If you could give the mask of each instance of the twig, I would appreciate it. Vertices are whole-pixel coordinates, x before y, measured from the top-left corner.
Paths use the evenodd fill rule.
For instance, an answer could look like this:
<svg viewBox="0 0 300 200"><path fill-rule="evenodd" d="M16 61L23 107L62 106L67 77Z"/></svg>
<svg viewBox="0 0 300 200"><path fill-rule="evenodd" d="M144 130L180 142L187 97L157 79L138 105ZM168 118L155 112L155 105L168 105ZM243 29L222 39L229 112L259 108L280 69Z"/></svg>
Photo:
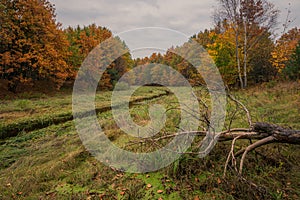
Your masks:
<svg viewBox="0 0 300 200"><path fill-rule="evenodd" d="M228 155L225 165L223 176L224 177L226 176L227 168L231 157L233 158L231 159L235 161L234 163L236 171L237 171L236 164L236 160L234 154L234 147L236 142L239 138L243 136L244 135L241 135L235 138L234 139L232 142L231 149Z"/></svg>
<svg viewBox="0 0 300 200"><path fill-rule="evenodd" d="M249 126L252 127L253 124L252 121L250 113L246 106L241 102L235 98L230 94L228 94L228 97L233 101L240 105L246 113L246 114L248 121Z"/></svg>
<svg viewBox="0 0 300 200"><path fill-rule="evenodd" d="M240 164L239 170L239 174L242 175L243 166L245 158L248 152L249 152L261 146L275 141L276 139L272 136L270 136L268 137L258 141L251 145L246 148L241 159Z"/></svg>

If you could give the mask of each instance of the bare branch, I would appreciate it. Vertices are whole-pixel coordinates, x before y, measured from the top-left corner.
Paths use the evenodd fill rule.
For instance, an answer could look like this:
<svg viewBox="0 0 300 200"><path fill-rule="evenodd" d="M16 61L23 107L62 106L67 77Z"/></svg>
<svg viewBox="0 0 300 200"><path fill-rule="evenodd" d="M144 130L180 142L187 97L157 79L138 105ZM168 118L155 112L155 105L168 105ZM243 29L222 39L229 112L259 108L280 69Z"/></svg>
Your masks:
<svg viewBox="0 0 300 200"><path fill-rule="evenodd" d="M242 173L244 161L246 157L247 153L259 147L264 145L275 141L276 139L272 136L270 136L268 137L258 141L251 145L246 148L244 152L240 162L239 172L240 176Z"/></svg>
<svg viewBox="0 0 300 200"><path fill-rule="evenodd" d="M234 163L233 163L235 166L236 171L237 171L236 166L236 161L234 153L234 147L236 142L239 138L243 136L244 135L241 135L233 139L230 152L229 152L225 165L224 170L223 177L225 177L227 172L227 168L231 157L232 157L232 161L234 161Z"/></svg>
<svg viewBox="0 0 300 200"><path fill-rule="evenodd" d="M240 105L245 112L246 112L246 117L247 115L249 127L252 127L253 123L252 122L251 116L249 111L245 105L230 94L228 94L228 97L233 101Z"/></svg>

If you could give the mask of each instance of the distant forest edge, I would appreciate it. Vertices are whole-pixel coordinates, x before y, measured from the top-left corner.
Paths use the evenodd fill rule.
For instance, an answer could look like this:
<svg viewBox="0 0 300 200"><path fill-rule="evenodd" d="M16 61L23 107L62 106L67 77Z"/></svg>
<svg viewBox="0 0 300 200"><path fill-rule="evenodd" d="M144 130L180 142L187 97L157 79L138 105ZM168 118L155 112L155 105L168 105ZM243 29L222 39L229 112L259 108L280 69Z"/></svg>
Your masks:
<svg viewBox="0 0 300 200"><path fill-rule="evenodd" d="M94 24L82 27L71 27L63 29L61 24L56 21L55 6L46 0L29 0L25 1L15 0L0 0L0 36L0 79L7 84L7 89L12 92L17 92L20 85L25 84L33 85L38 81L49 81L59 90L65 82L72 82L76 77L78 71L83 61L92 49L110 37L114 37L109 29ZM219 9L214 15L216 25L189 38L196 41L205 48L214 61L220 72L227 86L244 88L248 86L273 80L287 79L296 80L300 78L300 29L296 27L283 32L279 39L274 40L274 30L277 24L278 11L273 4L265 0L251 0L247 1L237 0L238 6L228 4L229 0L218 0ZM131 84L139 84L143 78L151 77L154 71L160 70L160 64L171 66L186 78L193 85L205 84L195 68L183 58L173 52L175 48L171 47L165 54L155 53L148 57L133 59L130 53L126 53L110 64L99 83L101 89L111 90L122 75L139 65L151 65L138 73L144 76L131 76ZM171 72L165 70L160 73L173 85L177 77L173 78Z"/></svg>

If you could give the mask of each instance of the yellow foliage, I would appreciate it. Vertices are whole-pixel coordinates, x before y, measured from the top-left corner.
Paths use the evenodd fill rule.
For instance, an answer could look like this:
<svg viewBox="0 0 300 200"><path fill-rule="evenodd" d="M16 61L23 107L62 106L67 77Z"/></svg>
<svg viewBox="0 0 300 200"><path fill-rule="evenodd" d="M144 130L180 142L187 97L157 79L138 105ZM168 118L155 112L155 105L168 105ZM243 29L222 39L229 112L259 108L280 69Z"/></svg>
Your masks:
<svg viewBox="0 0 300 200"><path fill-rule="evenodd" d="M276 46L273 52L272 53L272 61L271 61L274 67L280 72L286 67L287 62L290 58L292 54L296 48L297 45L299 40L300 40L300 29L295 28L293 29L292 29L287 33L281 36L281 38L276 42Z"/></svg>

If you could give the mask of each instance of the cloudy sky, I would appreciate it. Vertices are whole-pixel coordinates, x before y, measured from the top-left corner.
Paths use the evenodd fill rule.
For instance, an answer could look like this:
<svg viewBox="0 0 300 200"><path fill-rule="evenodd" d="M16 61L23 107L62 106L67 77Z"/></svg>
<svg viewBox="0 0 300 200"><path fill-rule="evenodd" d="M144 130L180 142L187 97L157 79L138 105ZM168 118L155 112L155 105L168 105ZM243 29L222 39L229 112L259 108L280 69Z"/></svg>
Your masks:
<svg viewBox="0 0 300 200"><path fill-rule="evenodd" d="M127 0L49 0L56 5L57 18L59 22L63 23L63 27L81 25L87 25L93 23L109 28L115 34L124 33L119 36L129 44L130 49L138 48L143 45L131 46L139 42L132 40L138 40L143 41L147 32L147 40L150 40L149 35L154 37L157 43L164 41L164 44L153 45L143 44L144 46L156 48L164 48L181 44L185 39L184 35L191 36L201 30L212 27L212 14L214 9L217 4L217 0ZM291 4L290 8L292 12L291 17L296 19L290 27L300 27L300 17L298 13L300 10L300 0L270 0L281 10L281 14L279 28L281 28L280 24L284 22L287 12L286 8ZM144 31L139 30L128 31L144 27L162 27L165 29L147 29ZM168 30L169 28L178 32L176 32ZM166 35L170 36L167 39ZM145 51L143 54L147 54Z"/></svg>

